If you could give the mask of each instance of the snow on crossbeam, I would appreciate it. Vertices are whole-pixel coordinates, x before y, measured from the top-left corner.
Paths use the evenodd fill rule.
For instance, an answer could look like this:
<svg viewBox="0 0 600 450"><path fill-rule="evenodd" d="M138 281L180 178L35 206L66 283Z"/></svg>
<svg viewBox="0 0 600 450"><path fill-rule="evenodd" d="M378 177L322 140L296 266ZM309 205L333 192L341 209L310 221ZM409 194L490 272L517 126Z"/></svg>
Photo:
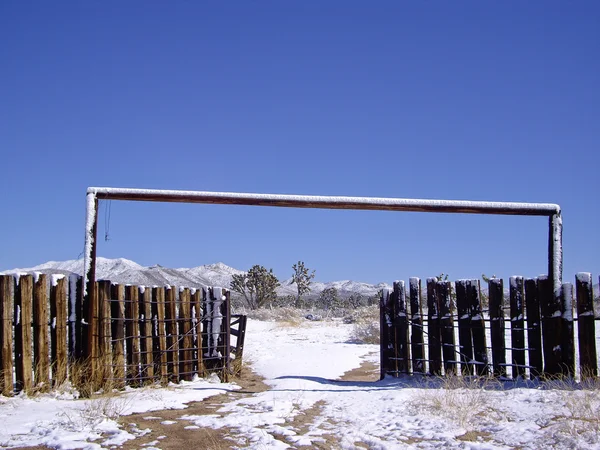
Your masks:
<svg viewBox="0 0 600 450"><path fill-rule="evenodd" d="M410 211L417 212L422 211L460 213L550 216L556 214L560 214L560 206L556 204L542 203L502 202L396 198L296 195L222 192L144 189L128 188L91 187L86 191L101 200L155 201L164 202L183 202L213 204L228 204L266 206L335 209L380 210Z"/></svg>

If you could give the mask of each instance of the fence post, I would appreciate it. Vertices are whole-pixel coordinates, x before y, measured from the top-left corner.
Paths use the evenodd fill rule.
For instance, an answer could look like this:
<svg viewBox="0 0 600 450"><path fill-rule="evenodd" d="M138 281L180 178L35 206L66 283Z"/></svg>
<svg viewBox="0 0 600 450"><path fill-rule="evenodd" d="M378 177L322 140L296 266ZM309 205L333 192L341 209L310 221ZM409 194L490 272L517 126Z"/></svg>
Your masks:
<svg viewBox="0 0 600 450"><path fill-rule="evenodd" d="M421 279L412 276L409 280L410 301L411 315L411 341L412 351L413 373L416 374L425 374L426 372L424 350L423 327L423 315L421 297Z"/></svg>
<svg viewBox="0 0 600 450"><path fill-rule="evenodd" d="M83 359L86 346L86 340L87 336L83 336L85 327L83 319L85 313L82 305L83 297L81 292L82 286L82 277L72 273L69 277L68 327L69 329L69 345L68 354L70 360Z"/></svg>
<svg viewBox="0 0 600 450"><path fill-rule="evenodd" d="M124 286L117 284L112 284L111 289L111 298L110 302L111 316L112 351L113 357L113 377L116 389L122 389L125 384L125 351L124 340L125 336L124 329L124 299L125 297Z"/></svg>
<svg viewBox="0 0 600 450"><path fill-rule="evenodd" d="M544 374L554 376L561 373L562 350L561 348L562 334L562 317L561 304L556 302L560 300L560 296L556 299L552 287L551 280L545 276L538 277L538 297L540 301L542 316L542 337L544 364Z"/></svg>
<svg viewBox="0 0 600 450"><path fill-rule="evenodd" d="M32 352L31 348L32 336L31 326L32 322L33 275L22 275L15 280L15 366L16 386L18 391L25 390L27 393L31 389L33 384L32 375Z"/></svg>
<svg viewBox="0 0 600 450"><path fill-rule="evenodd" d="M428 341L429 359L430 375L441 375L442 371L441 338L441 333L439 321L439 307L437 295L437 285L436 287L437 278L427 278L427 297L428 319Z"/></svg>
<svg viewBox="0 0 600 450"><path fill-rule="evenodd" d="M595 314L593 300L593 296L592 277L590 273L585 273L581 272L576 274L576 289L577 307L578 329L579 348L580 360L580 375L581 379L596 377L598 374L597 351L595 343Z"/></svg>
<svg viewBox="0 0 600 450"><path fill-rule="evenodd" d="M167 344L165 326L165 291L164 287L154 287L152 290L152 295L153 301L152 305L153 309L153 317L155 321L153 338L154 361L156 365L159 365L161 384L164 385L168 384L168 369Z"/></svg>
<svg viewBox="0 0 600 450"><path fill-rule="evenodd" d="M139 301L138 294L139 290L137 286L126 285L124 295L125 302L124 306L125 320L125 333L126 367L126 376L129 383L139 384L140 380L140 338L139 315Z"/></svg>
<svg viewBox="0 0 600 450"><path fill-rule="evenodd" d="M34 368L35 384L38 388L43 386L45 389L49 389L50 385L49 358L49 334L48 323L49 323L48 306L47 276L43 274L39 274L34 284L33 293L33 315L34 359Z"/></svg>
<svg viewBox="0 0 600 450"><path fill-rule="evenodd" d="M143 381L149 380L152 381L154 377L153 339L153 329L152 325L153 321L152 308L152 289L143 287L138 287L141 315L143 319L141 321L141 339L140 343L141 359L141 376Z"/></svg>
<svg viewBox="0 0 600 450"><path fill-rule="evenodd" d="M506 357L504 312L503 309L504 304L503 279L490 279L488 283L489 299L490 328L492 349L492 359L494 376L499 377L506 377Z"/></svg>
<svg viewBox="0 0 600 450"><path fill-rule="evenodd" d="M394 315L392 297L389 289L383 289L380 301L380 379L384 379L388 372L397 372L397 361L395 355L393 325L393 319ZM209 340L212 337L207 336Z"/></svg>
<svg viewBox="0 0 600 450"><path fill-rule="evenodd" d="M451 281L438 281L436 288L439 308L439 317L440 333L442 345L442 349L444 364L444 371L446 375L450 374L455 375L457 372L456 367L455 340L453 322L453 312L451 292Z"/></svg>
<svg viewBox="0 0 600 450"><path fill-rule="evenodd" d="M13 277L10 275L0 275L0 372L0 393L5 396L12 396L14 391L13 380L13 357L12 353L13 347L13 329L14 307L13 284Z"/></svg>
<svg viewBox="0 0 600 450"><path fill-rule="evenodd" d="M461 367L461 375L473 375L473 349L470 322L469 306L467 292L467 286L468 280L459 280L455 282L456 290L456 299L458 319L458 328L460 355Z"/></svg>
<svg viewBox="0 0 600 450"><path fill-rule="evenodd" d="M182 334L180 356L180 374L182 379L188 381L192 381L193 373L191 350L193 346L193 338L192 334L190 293L189 288L180 289L179 316L180 333Z"/></svg>
<svg viewBox="0 0 600 450"><path fill-rule="evenodd" d="M223 350L225 369L222 381L227 382L231 373L231 340L230 342L231 335L230 330L231 318L230 295L230 291L226 289L222 289L223 297L221 304L223 320L222 321L222 328L221 332L223 336Z"/></svg>
<svg viewBox="0 0 600 450"><path fill-rule="evenodd" d="M176 298L176 286L166 286L165 295L165 314L167 341L167 351L168 369L170 376L170 380L176 383L179 381L179 351L178 330L177 321Z"/></svg>
<svg viewBox="0 0 600 450"><path fill-rule="evenodd" d="M400 373L409 373L410 369L409 329L407 317L406 298L405 286L404 281L395 281L393 284L393 298L394 304L393 308L395 313L393 321L394 325L395 347L395 355L397 363L396 365L397 369L396 376Z"/></svg>
<svg viewBox="0 0 600 450"><path fill-rule="evenodd" d="M67 374L68 355L67 348L67 279L64 277L53 277L50 292L51 337L51 355L53 378L53 382L54 386L58 386L66 380Z"/></svg>
<svg viewBox="0 0 600 450"><path fill-rule="evenodd" d="M469 303L469 314L471 327L471 331L473 339L473 346L475 365L475 369L478 376L489 376L489 365L487 349L486 331L481 302L480 287L480 283L478 279L467 281L467 295Z"/></svg>
<svg viewBox="0 0 600 450"><path fill-rule="evenodd" d="M100 375L103 380L107 378L113 378L113 372L112 367L113 361L111 340L112 342L111 315L111 282L107 280L102 280L97 282L98 290L97 294L99 315L98 324L98 356L99 354L98 368L101 369Z"/></svg>
<svg viewBox="0 0 600 450"><path fill-rule="evenodd" d="M565 375L572 377L575 375L575 356L574 339L573 316L573 283L564 283L561 290L562 330L562 338L561 342L562 354L562 370Z"/></svg>
<svg viewBox="0 0 600 450"><path fill-rule="evenodd" d="M540 304L538 296L538 279L525 279L525 298L527 329L527 335L529 354L530 378L538 378L543 370L541 323L541 313Z"/></svg>
<svg viewBox="0 0 600 450"><path fill-rule="evenodd" d="M196 354L194 359L196 367L195 368L199 376L204 376L203 357L203 353L202 324L203 320L202 301L203 296L206 292L202 289L196 289L192 295L193 296L193 300L195 327L195 348Z"/></svg>
<svg viewBox="0 0 600 450"><path fill-rule="evenodd" d="M524 321L525 310L524 309L524 277L514 276L510 278L510 302L511 332L512 374L512 378L525 377L525 344Z"/></svg>

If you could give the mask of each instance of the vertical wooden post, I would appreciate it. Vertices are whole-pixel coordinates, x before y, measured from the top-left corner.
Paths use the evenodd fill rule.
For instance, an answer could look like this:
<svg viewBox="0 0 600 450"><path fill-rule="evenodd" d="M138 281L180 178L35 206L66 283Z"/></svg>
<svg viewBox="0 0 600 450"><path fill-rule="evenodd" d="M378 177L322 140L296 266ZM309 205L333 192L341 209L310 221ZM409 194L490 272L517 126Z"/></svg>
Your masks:
<svg viewBox="0 0 600 450"><path fill-rule="evenodd" d="M428 318L428 343L429 361L430 375L442 375L442 358L441 333L439 320L439 307L436 289L437 278L427 278L427 296Z"/></svg>
<svg viewBox="0 0 600 450"><path fill-rule="evenodd" d="M401 373L409 373L410 367L409 328L407 314L405 285L404 281L395 281L393 284L394 315L394 319L395 349L395 355L397 363L397 373L394 375L397 376Z"/></svg>
<svg viewBox="0 0 600 450"><path fill-rule="evenodd" d="M514 276L510 278L510 300L511 334L512 374L512 378L525 377L525 366L526 362L525 355L525 344L524 321L525 312L524 295L524 282L523 277Z"/></svg>
<svg viewBox="0 0 600 450"><path fill-rule="evenodd" d="M477 375L485 377L489 375L489 364L487 348L486 333L485 325L481 303L480 286L479 280L474 279L467 282L467 294L469 306L469 313L473 343L475 368Z"/></svg>
<svg viewBox="0 0 600 450"><path fill-rule="evenodd" d="M191 300L189 288L184 288L180 290L179 315L179 329L182 336L181 340L180 361L180 373L183 380L191 381L193 377L192 353L193 341L191 315Z"/></svg>
<svg viewBox="0 0 600 450"><path fill-rule="evenodd" d="M13 347L13 330L14 308L13 285L13 277L9 275L0 275L0 393L5 396L12 396L14 391L13 380L13 357L12 353Z"/></svg>
<svg viewBox="0 0 600 450"><path fill-rule="evenodd" d="M549 261L548 282L550 286L549 290L551 291L553 307L556 311L560 311L562 280L563 258L562 231L562 220L560 211L549 217L549 243L548 247ZM542 306L543 309L543 301Z"/></svg>
<svg viewBox="0 0 600 450"><path fill-rule="evenodd" d="M172 286L166 286L165 297L166 304L165 313L166 328L168 369L170 376L170 380L176 383L179 381L179 340L177 322L176 299L176 287Z"/></svg>
<svg viewBox="0 0 600 450"><path fill-rule="evenodd" d="M116 389L122 389L125 385L125 349L124 340L125 336L124 331L124 286L114 283L111 287L111 298L110 302L111 316L111 325L113 364L113 377Z"/></svg>
<svg viewBox="0 0 600 450"><path fill-rule="evenodd" d="M569 377L575 377L575 356L574 339L573 316L573 284L569 283L564 283L561 290L562 332L562 338L561 342L562 354L561 368L563 374Z"/></svg>
<svg viewBox="0 0 600 450"><path fill-rule="evenodd" d="M457 371L455 348L454 328L452 299L451 294L451 281L438 281L436 287L436 291L439 308L439 315L440 331L442 346L442 351L444 363L444 371L445 375L455 375Z"/></svg>
<svg viewBox="0 0 600 450"><path fill-rule="evenodd" d="M112 364L113 364L112 352L111 307L111 282L107 280L102 280L97 283L98 289L98 296L97 294L99 315L98 326L98 330L100 334L97 341L100 347L98 351L98 370L102 369L101 374L103 379L113 378Z"/></svg>
<svg viewBox="0 0 600 450"><path fill-rule="evenodd" d="M461 368L461 373L463 376L468 375L473 375L473 350L471 330L471 317L469 313L470 308L468 296L467 292L468 280L459 280L455 282L456 288L456 297L458 320L458 328Z"/></svg>
<svg viewBox="0 0 600 450"><path fill-rule="evenodd" d="M423 327L423 317L421 297L421 279L412 276L409 281L411 316L411 337L413 369L413 373L424 374L426 373L424 350Z"/></svg>
<svg viewBox="0 0 600 450"><path fill-rule="evenodd" d="M51 285L50 296L51 333L51 356L54 386L58 386L66 380L67 374L68 353L67 348L67 280L64 276L60 278L54 278Z"/></svg>
<svg viewBox="0 0 600 450"><path fill-rule="evenodd" d="M562 319L561 304L557 303L553 293L551 281L548 277L544 276L538 278L538 297L540 301L542 316L542 338L544 362L544 375L554 376L561 373L562 349L561 350L562 332ZM557 300L560 302L560 296Z"/></svg>
<svg viewBox="0 0 600 450"><path fill-rule="evenodd" d="M504 313L503 308L504 302L503 283L503 279L490 279L488 284L489 296L489 301L490 319L491 323L490 328L492 348L492 359L494 376L499 377L506 377L505 332Z"/></svg>
<svg viewBox="0 0 600 450"><path fill-rule="evenodd" d="M84 298L81 303L87 306L85 320L87 324L87 345L85 357L90 359L90 378L94 380L94 373L99 363L98 359L100 351L100 323L101 311L99 310L98 291L98 287L96 283L96 265L97 243L98 200L94 193L87 193L87 203L86 232L85 239L84 266L87 260L89 267L83 267L87 272L83 274L85 278L83 284L85 284L82 294Z"/></svg>
<svg viewBox="0 0 600 450"><path fill-rule="evenodd" d="M76 358L83 361L89 356L87 353L88 349L89 331L89 323L86 318L87 316L89 296L83 296L83 276L74 276L75 280L77 297L76 302L77 307L76 308L79 313L76 317L75 331L77 336L76 347Z"/></svg>
<svg viewBox="0 0 600 450"><path fill-rule="evenodd" d="M204 289L195 289L192 295L193 299L194 317L194 324L195 330L194 334L195 338L195 369L199 376L204 376L203 357L203 352L202 325L203 319L202 298L204 293Z"/></svg>
<svg viewBox="0 0 600 450"><path fill-rule="evenodd" d="M30 391L33 385L32 374L32 352L31 348L32 338L32 331L31 326L32 322L33 278L31 275L22 275L19 279L15 281L15 350L15 364L16 386L18 391L25 390L26 392Z"/></svg>
<svg viewBox="0 0 600 450"><path fill-rule="evenodd" d="M577 309L579 350L580 360L580 379L591 378L598 376L597 350L595 343L595 314L593 300L593 296L592 277L590 273L585 273L581 272L576 274L576 287Z"/></svg>
<svg viewBox="0 0 600 450"><path fill-rule="evenodd" d="M85 353L83 343L84 339L82 329L82 320L84 316L84 311L82 305L83 298L81 293L82 281L82 277L74 274L69 275L68 296L68 316L69 342L68 355L70 360L77 360L83 358Z"/></svg>
<svg viewBox="0 0 600 450"><path fill-rule="evenodd" d="M129 285L125 287L125 333L127 380L129 384L140 385L140 337L139 314L139 301L138 294L139 290L137 286L131 286Z"/></svg>
<svg viewBox="0 0 600 450"><path fill-rule="evenodd" d="M222 314L223 317L221 335L223 338L222 352L224 360L225 369L223 373L222 381L225 382L229 381L229 377L232 372L231 369L231 336L230 331L231 317L230 294L229 290L224 289L222 292L223 296L223 301L221 302Z"/></svg>
<svg viewBox="0 0 600 450"><path fill-rule="evenodd" d="M394 315L393 304L391 293L388 289L383 289L380 301L380 378L384 379L386 375L397 371L397 363L395 351L393 328L393 319ZM208 336L209 340L212 337Z"/></svg>
<svg viewBox="0 0 600 450"><path fill-rule="evenodd" d="M49 351L49 322L48 305L47 276L44 274L40 274L35 281L33 292L33 326L34 348L34 366L35 384L37 388L46 390L50 388Z"/></svg>
<svg viewBox="0 0 600 450"><path fill-rule="evenodd" d="M140 342L141 362L141 377L144 382L152 381L154 377L153 337L153 328L152 324L153 320L152 307L152 289L143 287L139 287L139 294L140 304L139 308L141 312L141 338Z"/></svg>
<svg viewBox="0 0 600 450"><path fill-rule="evenodd" d="M541 323L541 314L538 293L538 279L525 279L525 296L527 331L529 354L530 378L538 378L543 370Z"/></svg>
<svg viewBox="0 0 600 450"><path fill-rule="evenodd" d="M152 290L153 303L152 304L154 310L153 315L155 322L154 331L155 329L154 350L154 358L155 364L159 366L160 379L162 385L168 384L169 378L168 371L167 342L165 326L165 291L164 287L154 287Z"/></svg>

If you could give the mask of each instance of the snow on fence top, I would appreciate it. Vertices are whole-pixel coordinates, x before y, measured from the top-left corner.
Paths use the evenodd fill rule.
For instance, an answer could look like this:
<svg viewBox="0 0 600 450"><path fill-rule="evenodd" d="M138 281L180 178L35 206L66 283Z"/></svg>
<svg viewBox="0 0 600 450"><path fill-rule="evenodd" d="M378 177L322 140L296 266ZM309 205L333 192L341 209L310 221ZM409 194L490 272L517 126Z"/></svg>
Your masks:
<svg viewBox="0 0 600 450"><path fill-rule="evenodd" d="M293 195L196 191L95 187L91 187L86 191L100 199L144 201L164 201L269 206L338 209L394 210L401 211L436 211L441 212L494 214L551 216L560 213L560 206L556 204L544 203L500 202L451 200L362 197Z"/></svg>

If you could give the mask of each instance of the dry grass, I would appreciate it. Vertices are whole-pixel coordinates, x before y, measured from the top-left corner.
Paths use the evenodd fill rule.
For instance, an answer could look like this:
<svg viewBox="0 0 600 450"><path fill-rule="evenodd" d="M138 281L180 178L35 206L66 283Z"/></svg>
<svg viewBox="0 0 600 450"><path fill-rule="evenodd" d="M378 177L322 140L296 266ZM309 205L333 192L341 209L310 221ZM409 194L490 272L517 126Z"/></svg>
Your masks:
<svg viewBox="0 0 600 450"><path fill-rule="evenodd" d="M353 330L351 334L351 339L355 342L367 344L380 344L380 315L378 306L368 306L356 310L352 316L353 324Z"/></svg>
<svg viewBox="0 0 600 450"><path fill-rule="evenodd" d="M500 385L493 379L473 377L448 376L425 381L427 383L432 383L432 389L425 389L411 403L411 408L420 412L424 410L429 413L443 417L454 422L467 430L474 430L479 422L484 418L498 419L499 415L492 403L492 398L487 391L491 388L497 389Z"/></svg>
<svg viewBox="0 0 600 450"><path fill-rule="evenodd" d="M252 319L264 321L274 321L289 326L298 327L304 320L304 311L295 308L287 307L283 307L279 308L272 308L274 309L263 308L256 310L248 311L247 316Z"/></svg>

